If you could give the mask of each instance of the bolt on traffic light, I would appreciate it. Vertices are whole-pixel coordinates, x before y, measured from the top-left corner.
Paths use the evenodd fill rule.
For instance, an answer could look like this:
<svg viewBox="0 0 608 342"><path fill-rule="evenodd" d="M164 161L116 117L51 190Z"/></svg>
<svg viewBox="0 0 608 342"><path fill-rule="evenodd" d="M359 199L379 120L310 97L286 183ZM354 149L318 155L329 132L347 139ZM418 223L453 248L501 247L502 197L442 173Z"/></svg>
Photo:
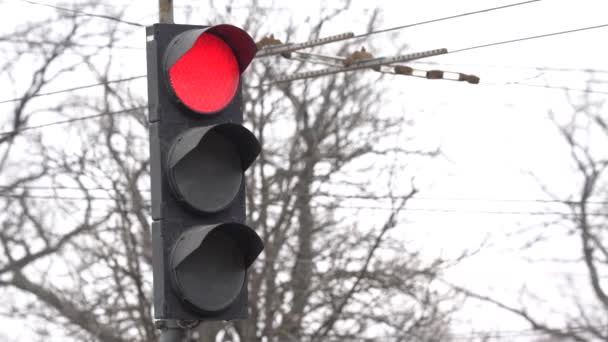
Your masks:
<svg viewBox="0 0 608 342"><path fill-rule="evenodd" d="M148 95L150 131L153 237L154 310L157 319L196 320L227 320L245 318L247 314L247 270L263 249L263 243L253 229L245 225L245 183L244 174L260 153L260 144L251 132L241 125L243 121L241 88L241 75L256 54L256 47L250 36L239 28L229 25L219 25L210 27L168 24L157 24L147 28Z"/></svg>

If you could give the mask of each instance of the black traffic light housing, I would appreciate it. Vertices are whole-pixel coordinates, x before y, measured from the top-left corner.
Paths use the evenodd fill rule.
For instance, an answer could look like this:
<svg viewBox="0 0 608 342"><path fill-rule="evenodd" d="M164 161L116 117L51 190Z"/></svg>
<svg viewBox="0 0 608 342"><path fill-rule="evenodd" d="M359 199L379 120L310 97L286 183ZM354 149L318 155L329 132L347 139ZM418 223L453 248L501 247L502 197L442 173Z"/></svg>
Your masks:
<svg viewBox="0 0 608 342"><path fill-rule="evenodd" d="M231 25L203 26L164 24L156 24L146 28L147 40L147 52L152 212L154 315L156 319L183 320L229 320L247 318L247 269L263 249L263 243L257 234L245 224L245 183L243 174L260 152L259 142L252 133L242 126L243 119L240 75L256 54L255 42L243 31ZM221 66L204 69L205 57L214 53L209 46L214 44L219 52L212 62ZM174 80L171 67L185 60L187 54L195 54ZM227 78L228 86L223 88L222 70L236 70L237 79ZM208 105L207 99L213 104L215 88L226 89L220 96L225 97L216 104ZM180 95L182 79L193 84L184 84L186 95ZM203 87L199 89L197 81L202 81ZM224 63L224 56L230 57Z"/></svg>

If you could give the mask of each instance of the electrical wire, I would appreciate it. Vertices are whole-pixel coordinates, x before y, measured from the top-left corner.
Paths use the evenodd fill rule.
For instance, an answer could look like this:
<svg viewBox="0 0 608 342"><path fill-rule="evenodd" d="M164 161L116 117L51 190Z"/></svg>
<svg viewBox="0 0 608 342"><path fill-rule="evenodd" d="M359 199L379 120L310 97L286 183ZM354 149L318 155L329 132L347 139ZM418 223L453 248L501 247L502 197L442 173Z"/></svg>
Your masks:
<svg viewBox="0 0 608 342"><path fill-rule="evenodd" d="M421 64L435 66L469 67L484 68L500 68L507 69L530 70L553 72L570 72L593 73L608 73L608 69L604 69L575 67L556 67L546 66L504 65L496 65L498 64L490 65L477 64L455 63L445 63L433 62L418 60L410 62L412 64Z"/></svg>
<svg viewBox="0 0 608 342"><path fill-rule="evenodd" d="M75 47L96 48L101 49L106 49L108 48L122 50L143 50L145 48L120 45L118 46L104 45L86 44L70 42L65 44L63 43L48 41L37 41L22 39L4 38L0 38L0 42L14 43L17 44L40 45L56 45L60 44L64 45L68 47L74 46Z"/></svg>
<svg viewBox="0 0 608 342"><path fill-rule="evenodd" d="M361 38L376 34L398 30L411 27L453 19L472 15L494 11L509 8L538 2L543 0L530 0L532 1L527 1L505 5L501 6L468 12L450 16L432 19L410 24L383 29L373 31L366 33L353 36L351 39Z"/></svg>
<svg viewBox="0 0 608 342"><path fill-rule="evenodd" d="M447 334L450 339L448 340L459 341L470 341L475 338L479 338L484 341L503 340L507 338L528 337L535 337L550 336L554 333L567 334L590 332L590 329L600 330L606 328L603 326L596 326L590 325L588 326L577 326L557 328L550 328L553 332L540 329L500 330L477 331ZM376 342L389 340L391 339L400 340L405 337L401 335L383 335L376 337L349 338L348 341L359 342ZM328 342L333 342L344 341L343 337L335 338L330 336L325 340Z"/></svg>
<svg viewBox="0 0 608 342"><path fill-rule="evenodd" d="M348 39L360 38L375 34L387 32L422 25L442 21L468 16L478 14L499 10L542 1L543 0L531 0L527 1L516 3L490 8L448 16L400 26L378 30L354 36ZM20 0L33 5L43 6L73 13L80 15L93 17L111 20L139 27L144 27L145 25L133 22L123 20L119 18L107 15L89 13L81 11L53 5L41 3L31 0ZM127 49L132 47L123 47Z"/></svg>
<svg viewBox="0 0 608 342"><path fill-rule="evenodd" d="M578 32L602 28L608 27L608 24L602 24L600 25L596 25L562 31L519 38L483 44L449 51L443 54L444 55L452 54L466 51L485 48L499 45L503 45L508 44L530 40L538 39ZM283 83L285 82L280 80L278 81L273 81L253 86L249 86L249 88L255 88L271 86ZM344 71L341 70L334 73L349 71L345 69ZM305 77L300 79L306 79Z"/></svg>
<svg viewBox="0 0 608 342"><path fill-rule="evenodd" d="M517 82L515 83L510 83L502 84L485 82L481 82L481 84L495 86L513 86L532 87L550 89L555 90L570 91L587 93L592 94L599 94L608 95L608 91L604 91L591 89L583 89L577 88L565 87L546 85L534 84Z"/></svg>
<svg viewBox="0 0 608 342"><path fill-rule="evenodd" d="M80 200L84 201L93 200L101 200L114 201L115 199L108 197L100 197L96 196L84 197L71 196L49 195L38 195L22 194L18 194L0 193L0 197L9 198L16 198L39 199L46 199L69 200L76 200L80 201Z"/></svg>
<svg viewBox="0 0 608 342"><path fill-rule="evenodd" d="M484 331L476 331L468 333L459 333L451 335L452 338L457 341L465 341L475 337L483 338L487 341L496 340L502 340L507 338L522 337L531 337L552 336L551 332L546 331L539 329L523 329L519 330L506 330ZM566 334L579 333L583 333L592 329L600 329L605 328L600 326L572 326L574 327L550 328L555 332Z"/></svg>
<svg viewBox="0 0 608 342"><path fill-rule="evenodd" d="M36 190L50 190L57 191L70 190L93 191L117 191L116 189L99 187L93 188L88 187L84 188L76 186L69 186L33 185L0 185L0 189L13 189ZM139 191L145 192L149 192L151 189L139 189Z"/></svg>
<svg viewBox="0 0 608 342"><path fill-rule="evenodd" d="M124 82L143 78L147 75L139 75L130 77L86 85L54 91L32 95L31 98L40 97L75 91L108 84ZM501 84L497 83L481 82L481 84L495 86L521 86L534 87L570 91L575 91L589 93L608 94L608 91L601 91L589 89L580 89L547 85L541 85L522 83L522 82ZM0 104L21 101L24 98L20 97L4 100L0 100Z"/></svg>
<svg viewBox="0 0 608 342"><path fill-rule="evenodd" d="M564 199L545 199L537 198L523 199L511 198L507 199L503 198L491 198L443 197L435 197L415 196L410 199L416 201L424 200L427 201L444 201L467 202L497 202L520 203L544 203L549 204L553 203L560 204L569 204L576 205L583 202ZM77 190L84 191L95 191L118 192L119 190L111 188L96 187L94 188L84 188L76 186L63 186L41 185L6 185L0 184L0 189L44 190L61 191ZM385 195L352 195L330 194L325 193L313 195L313 196L334 198L341 199L370 200L402 199L410 196L393 195L395 196ZM608 205L608 201L585 201L585 204L602 205ZM137 190L141 192L151 192L149 188Z"/></svg>
<svg viewBox="0 0 608 342"><path fill-rule="evenodd" d="M143 78L147 75L140 75L131 77L86 85L54 91L32 95L31 98L48 96L63 93L100 86L108 84L124 82ZM563 87L547 85L543 85L520 83L522 82L501 84L497 83L481 82L481 84L493 86L520 86L533 87L569 91L574 91L587 93L608 94L608 91L601 91L590 89L579 89L567 87ZM16 98L0 100L0 104L2 104L19 101L23 99L22 97Z"/></svg>
<svg viewBox="0 0 608 342"><path fill-rule="evenodd" d="M86 85L54 91L43 93L35 94L29 97L32 98L46 96L75 91L109 84L129 81L146 77L146 75L141 75L137 76L134 76L121 79L112 80L104 82L97 83ZM18 97L20 98L15 98L3 100L0 101L0 104L19 101L23 99L23 97Z"/></svg>
<svg viewBox="0 0 608 342"><path fill-rule="evenodd" d="M107 112L86 116L74 118L69 119L61 121L57 121L39 125L22 127L16 130L0 132L0 136L10 135L14 135L24 131L43 128L58 125L71 123L84 120L106 116L111 115L121 114L138 110L143 110L148 106L142 106L111 112Z"/></svg>
<svg viewBox="0 0 608 342"><path fill-rule="evenodd" d="M413 208L405 207L402 212L414 211L413 212L439 213L450 214L473 214L502 215L518 215L541 216L562 216L574 218L581 217L608 217L608 213L588 213L585 215L556 211L497 211L477 210L455 209L429 208ZM383 206L377 206L335 205L337 206L329 205L314 205L311 207L329 209L334 208L358 210L371 210L392 211L396 209L394 208Z"/></svg>
<svg viewBox="0 0 608 342"><path fill-rule="evenodd" d="M453 15L445 17L428 20L416 23L410 24L384 29L372 31L363 34L355 35L349 32L348 34L336 35L320 39L315 39L311 41L296 44L290 43L274 45L270 45L258 50L256 57L263 57L271 55L277 55L281 53L287 53L305 48L309 48L315 46L327 44L334 42L366 37L375 34L407 28L456 18L477 14L523 5L541 1L543 0L531 0L522 2L506 5Z"/></svg>
<svg viewBox="0 0 608 342"><path fill-rule="evenodd" d="M451 54L494 46L507 44L530 40L543 38L577 32L595 29L608 27L608 24L601 24L603 25L598 25L550 33L513 39L474 46L448 51L447 54ZM446 20L450 18L478 13L485 12L502 8L510 7L543 0L534 0L521 3L514 4L478 11L466 13L458 15L428 21L399 27L395 29L423 24L440 20ZM525 86L561 89L565 90L582 91L591 93L608 94L607 92L592 90L582 90L567 88L550 86L532 85L520 83L515 83L518 85ZM44 96L97 86L105 84L104 82L95 84L67 89L35 95L36 96ZM109 81L113 83L127 81L138 78L142 78L146 76L141 75L119 80ZM20 98L1 100L0 104L10 102L18 101ZM263 85L269 86L275 84L275 82L271 82ZM249 86L249 88L258 88L259 84L255 86ZM371 32L365 35L367 35L383 31L382 30L375 32ZM21 0L25 2L30 0Z"/></svg>
<svg viewBox="0 0 608 342"><path fill-rule="evenodd" d="M478 49L507 44L537 39L549 37L566 34L596 29L608 27L608 24L603 24L599 25L596 25L562 31L549 33L519 38L478 45L449 51L448 54L452 54L466 51Z"/></svg>
<svg viewBox="0 0 608 342"><path fill-rule="evenodd" d="M66 12L68 12L82 16L85 16L105 19L114 21L129 25L140 27L145 27L145 25L133 22L128 21L115 17L107 15L91 13L86 12L78 10L72 9L67 8L54 5L42 3L30 0L20 0L23 2L28 3L32 5L42 6L51 8Z"/></svg>
<svg viewBox="0 0 608 342"><path fill-rule="evenodd" d="M455 209L433 208L414 208L406 207L401 211L406 212L440 213L449 214L476 214L499 215L520 215L543 216L562 216L572 218L585 217L608 217L608 213L589 213L583 215L558 211L500 211L478 210ZM50 195L16 194L12 193L0 193L0 197L11 198L46 199L77 200L115 200L110 197L99 197L97 196L85 197ZM396 209L385 206L375 206L363 205L359 206L353 205L332 205L312 204L310 207L318 209L341 209L364 210L371 210L392 211ZM151 203L147 199L146 203Z"/></svg>
<svg viewBox="0 0 608 342"><path fill-rule="evenodd" d="M494 46L514 43L524 41L549 37L553 36L566 34L602 28L608 27L608 24L604 24L600 25L597 25L585 27L550 33L519 38L485 44L449 51L448 54L450 54ZM106 114L98 114L92 116L72 119L38 126L25 127L16 131L0 132L0 135L16 134L20 131L32 129L73 122L101 116ZM584 90L587 92L605 94L602 91ZM261 85L263 86L270 86L275 84L275 82L271 82ZM72 91L68 89L55 92L51 92L53 93ZM16 99L10 99L2 102L2 103L7 102L16 101ZM258 88L260 85L250 86L248 88ZM100 84L84 86L82 87L92 87ZM551 86L541 86L545 88L554 88ZM133 78L145 77L143 76L134 76ZM113 82L121 82L121 80L116 80ZM525 85L521 83L517 83L517 85ZM82 88L80 86L73 90ZM25 2L30 0L21 0ZM145 108L143 106L137 109ZM534 0L538 2L542 0ZM561 87L557 89L565 89Z"/></svg>
<svg viewBox="0 0 608 342"><path fill-rule="evenodd" d="M137 108L128 109L116 112L108 113L103 113L72 119L34 126L28 126L17 130L0 132L0 136L14 134L27 130L44 128L45 127L85 120L100 117L100 116L117 114L135 110L144 109L145 105ZM608 91L601 91L590 89L578 89L574 88L545 85L541 85L521 83L502 84L482 82L481 84L495 86L521 86L541 88L568 91L574 91L595 94L608 94ZM50 92L37 94L31 97L39 97L74 91L112 83L122 82L136 79L146 77L145 75L141 75L128 78L93 84ZM22 98L14 98L0 101L1 104L18 101ZM247 88L256 88L260 86L250 86ZM269 83L265 85L272 85L275 83Z"/></svg>
<svg viewBox="0 0 608 342"><path fill-rule="evenodd" d="M441 201L474 202L472 201L497 202L530 203L530 202L543 203L579 204L582 202L578 201L553 199L541 199L537 198L527 199L512 199L490 198L476 198L454 197L434 197L414 196L410 198L415 201L418 200ZM402 199L410 196L401 196L397 195L393 196L387 195L351 195L329 194L319 194L319 196L324 197L343 199L377 200L398 199ZM608 205L608 201L585 201L586 204Z"/></svg>
<svg viewBox="0 0 608 342"><path fill-rule="evenodd" d="M543 0L530 0L496 7L463 13L446 17L432 19L421 22L384 29L378 30L352 37L354 38L360 38L374 34L387 32L425 24L448 20L467 16L499 10L542 1ZM144 25L107 15L90 13L72 9L49 4L41 3L31 0L20 0L33 5L43 6L80 15L93 17L116 21L122 23L139 27L144 27Z"/></svg>

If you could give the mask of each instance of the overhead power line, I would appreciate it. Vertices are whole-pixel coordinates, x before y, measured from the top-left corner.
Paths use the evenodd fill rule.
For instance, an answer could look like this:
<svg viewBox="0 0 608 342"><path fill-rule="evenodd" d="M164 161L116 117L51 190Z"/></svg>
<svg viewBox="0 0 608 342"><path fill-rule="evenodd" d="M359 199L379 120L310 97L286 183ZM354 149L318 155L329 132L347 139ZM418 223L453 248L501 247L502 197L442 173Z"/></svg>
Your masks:
<svg viewBox="0 0 608 342"><path fill-rule="evenodd" d="M109 112L105 112L97 114L69 119L65 120L52 122L45 124L29 126L22 127L16 130L10 131L0 132L0 136L17 134L24 131L43 128L51 126L73 123L74 122L95 118L111 115L121 114L138 110L142 110L146 108L146 106L141 106L117 111Z"/></svg>
<svg viewBox="0 0 608 342"><path fill-rule="evenodd" d="M0 38L0 42L3 42L19 44L26 44L35 46L44 45L49 45L53 46L58 45L63 45L67 47L79 47L90 48L105 49L112 48L110 49L129 50L142 50L145 48L137 47L120 45L116 46L110 45L104 45L88 44L71 42L63 43L65 42L42 41L38 41L26 39L5 38Z"/></svg>
<svg viewBox="0 0 608 342"><path fill-rule="evenodd" d="M120 111L107 113L103 113L77 118L60 121L34 126L30 126L24 127L18 130L0 132L0 136L15 134L19 133L19 132L33 129L37 129L64 124L96 118L107 115L118 114L141 109L145 109L147 107L143 106L142 107L138 107ZM486 83L482 82L481 84L496 86L518 86L535 87L556 90L571 91L575 91L594 94L608 94L608 92L590 89L580 89L546 85L540 85L521 83L506 84ZM40 94L37 96L45 96L87 88L102 85L104 84L94 84L86 86L46 93L44 94ZM12 99L0 102L0 104L3 103L20 100L18 99ZM268 83L260 86L269 86L276 83ZM248 86L248 88L256 88L261 85L256 86ZM115 80L115 82L121 82L129 79L123 80ZM286 81L282 81L277 83L282 83ZM132 79L139 78L140 77L135 77Z"/></svg>
<svg viewBox="0 0 608 342"><path fill-rule="evenodd" d="M322 76L356 70L379 67L383 65L408 61L447 53L447 49L435 49L426 51L413 53L392 57L385 57L369 59L346 66L331 67L326 69L303 72L277 78L273 84L289 82L296 80Z"/></svg>
<svg viewBox="0 0 608 342"><path fill-rule="evenodd" d="M472 63L450 63L422 61L413 61L412 64L422 64L434 66L444 66L465 67L488 68L518 69L519 70L529 70L553 72L565 72L588 73L608 73L608 69L589 68L581 67L558 67L546 66L518 65L505 65L491 64L491 65Z"/></svg>
<svg viewBox="0 0 608 342"><path fill-rule="evenodd" d="M124 82L147 77L144 75L138 75L140 76L135 76L103 82L86 85L75 87L58 90L44 93L40 93L30 96L31 98L38 97L53 95L63 93L75 91L109 84ZM23 96L18 98L14 98L0 101L0 104L19 101L23 99Z"/></svg>
<svg viewBox="0 0 608 342"><path fill-rule="evenodd" d="M299 50L313 47L326 44L333 42L345 40L352 38L354 36L352 32L349 32L328 37L320 38L309 41L303 43L289 44L284 44L272 45L266 46L258 50L256 54L256 58L265 57L280 54L284 54Z"/></svg>
<svg viewBox="0 0 608 342"><path fill-rule="evenodd" d="M546 216L561 216L573 218L581 217L584 215L557 211L503 211L477 210L457 209L435 208L412 208L406 207L401 211L406 212L441 213L446 214L476 214L499 215L508 215L512 216L517 215ZM87 197L52 195L17 194L5 193L0 193L0 197L13 198L44 199L71 200L80 200L84 201L93 200L116 200L110 197L91 196ZM338 205L334 206L328 205L313 204L311 207L316 208L326 209L330 208L360 210L372 210L391 211L397 209L383 206L360 206ZM607 217L608 214L596 213L587 213L586 216L593 217ZM147 204L150 201L146 200Z"/></svg>
<svg viewBox="0 0 608 342"><path fill-rule="evenodd" d="M411 24L401 26L378 30L351 37L354 38L360 38L374 34L392 31L410 27L442 21L488 12L519 6L542 1L543 0L530 0L496 7L479 10L445 17L433 19ZM34 5L47 7L80 15L110 20L133 26L144 27L145 25L125 20L108 15L91 13L59 6L38 2L31 0L22 0L20 1Z"/></svg>
<svg viewBox="0 0 608 342"><path fill-rule="evenodd" d="M571 91L587 93L594 94L601 94L608 95L608 91L604 91L591 89L582 89L578 88L564 87L548 85L534 84L518 82L502 84L481 82L481 84L496 86L515 86L532 87L549 89L556 90Z"/></svg>
<svg viewBox="0 0 608 342"><path fill-rule="evenodd" d="M415 201L417 200L436 201L479 202L497 202L532 203L556 203L575 204L579 204L582 202L565 199L562 200L558 199L549 199L551 198L543 199L539 198L521 199L514 198L510 199L500 198L484 198L480 197L476 198L468 197L435 197L419 196L387 195L365 195L367 194L355 195L327 194L319 194L319 196L332 198L343 199L366 200L379 200L402 199L406 197L410 198ZM608 201L593 201L585 201L586 204L608 205Z"/></svg>
<svg viewBox="0 0 608 342"><path fill-rule="evenodd" d="M590 30L608 27L608 24L603 24L599 25L591 26L562 31L543 34L525 37L507 40L484 44L468 47L450 51L447 53L452 54L472 50L513 43L543 38L572 33Z"/></svg>
<svg viewBox="0 0 608 342"><path fill-rule="evenodd" d="M482 338L487 341L500 340L506 340L508 337L512 342L515 337L540 337L545 336L549 337L552 336L552 332L539 329L523 329L521 330L511 330L479 331L475 331L468 333L463 333L453 334L452 338L457 341L469 341L477 337ZM574 326L558 328L550 328L555 332L563 334L572 334L589 332L592 329L602 329L605 327L597 326Z"/></svg>
<svg viewBox="0 0 608 342"><path fill-rule="evenodd" d="M41 185L0 185L0 189L14 189L37 190L51 190L55 191L70 190L93 191L118 191L112 188L94 187L84 187L86 188L75 186L63 186ZM151 189L142 189L139 191L145 191L149 192Z"/></svg>
<svg viewBox="0 0 608 342"><path fill-rule="evenodd" d="M468 47L450 51L447 51L447 54L451 54L471 50L485 48L493 46L502 45L531 40L584 31L608 27L608 24L598 25L585 27L562 31L544 34L525 37L490 43ZM515 83L511 85L515 85L547 88L552 89L557 89L579 91L590 93L607 94L608 92L603 91L580 89L566 88L547 85L535 85L520 83ZM66 89L45 93L38 94L33 97L36 97L50 95L98 86L106 84L104 82ZM291 77L283 78L279 80L260 85L250 86L252 88L256 88L260 86L269 86L293 80L293 74ZM110 81L106 83L115 83L122 82L145 77L145 75L140 75L122 79ZM314 72L307 72L305 76L317 77L322 75L321 73L312 71ZM14 98L0 101L0 104L4 103L17 101L22 98ZM346 68L342 71L349 71L352 67L349 69Z"/></svg>
<svg viewBox="0 0 608 342"><path fill-rule="evenodd" d="M325 193L313 195L315 196L342 199L367 200L379 200L411 198L411 200L416 201L422 200L427 201L486 202L531 203L545 203L549 204L553 203L562 204L580 204L583 202L567 199L533 198L495 198L481 197L427 196L415 196L391 195L355 194L350 195L348 194ZM91 191L121 192L117 189L101 187L87 187L83 188L78 186L64 186L42 185L20 185L0 184L0 189L13 189L36 190L68 191L72 190ZM587 200L585 204L604 205L608 205L608 201L599 201ZM139 189L137 191L146 192L150 192L149 188Z"/></svg>
<svg viewBox="0 0 608 342"><path fill-rule="evenodd" d="M139 75L120 79L112 80L105 82L91 84L70 88L36 94L30 97L41 97L64 93L100 86L108 84L125 82L138 79L145 78L147 75ZM520 82L503 84L495 83L481 82L481 84L496 86L520 86L535 87L559 90L572 91L576 91L588 93L608 94L608 91L601 91L590 89L580 89L548 85L542 85L523 83ZM0 100L0 104L20 101L24 98L22 97L3 100ZM587 70L589 69L563 69L565 70L580 71Z"/></svg>
<svg viewBox="0 0 608 342"><path fill-rule="evenodd" d="M16 198L39 199L45 199L68 200L75 200L77 201L84 200L82 201L95 200L113 201L117 199L107 197L92 196L86 197L71 196L51 195L38 195L24 194L20 194L0 193L0 197L11 198Z"/></svg>
<svg viewBox="0 0 608 342"><path fill-rule="evenodd" d="M267 37L258 42L258 45L262 46L258 51L255 58L287 53L303 49L334 42L366 37L375 34L397 30L442 21L498 10L538 2L543 0L532 0L506 5L453 15L400 26L368 32L363 34L355 35L350 32L317 39L301 43L281 43L280 40L275 39L273 35Z"/></svg>
<svg viewBox="0 0 608 342"><path fill-rule="evenodd" d="M407 207L400 211L404 212L442 213L447 214L477 214L500 215L520 215L543 216L561 216L573 218L582 217L583 215L572 213L556 211L501 211L479 210L457 209L435 208L413 208ZM116 200L110 197L91 196L87 197L51 195L18 194L10 193L0 193L0 197L11 198L46 199L69 200L80 200L84 201L93 200ZM311 207L325 209L332 208L341 209L364 210L371 210L392 211L398 209L385 206L362 206L338 205L334 206L330 205L312 204ZM608 214L598 213L587 213L586 216L593 217L607 217ZM149 204L149 199L144 201Z"/></svg>
<svg viewBox="0 0 608 342"><path fill-rule="evenodd" d="M107 15L101 14L90 13L82 11L58 6L34 1L30 0L20 0L22 1L34 5L47 7L59 10L61 11L73 13L81 16L85 16L105 19L114 21L129 25L140 27L145 27L145 25L129 21L124 20L119 18Z"/></svg>
<svg viewBox="0 0 608 342"><path fill-rule="evenodd" d="M445 213L443 214L477 214L500 215L508 215L512 216L517 215L542 216L561 216L573 218L586 216L591 217L608 217L608 213L588 213L584 215L559 211L503 211L481 210L458 209L436 208L416 208L406 207L401 211L406 212ZM392 211L397 209L386 206L342 205L342 204L334 206L330 205L318 205L316 204L311 207L318 208L334 208L358 210L373 210Z"/></svg>
<svg viewBox="0 0 608 342"><path fill-rule="evenodd" d="M463 13L439 18L432 19L410 24L383 29L377 30L362 34L353 36L351 39L366 37L371 35L403 29L422 25L427 24L459 18L467 16L499 10L514 7L533 3L538 2L543 0L530 0L532 1L527 1L505 5L501 6L468 12Z"/></svg>
<svg viewBox="0 0 608 342"><path fill-rule="evenodd" d="M490 43L449 51L446 53L449 54L488 47L542 38L576 32L607 27L608 24L604 24L556 32L526 37ZM386 29L369 32L355 37L361 37L373 34L401 29L414 26L466 16L481 13L518 6L536 2L543 0L533 0L501 6L470 12L425 21ZM303 78L324 76L324 74L317 71L303 73L300 78L294 75L287 77L283 77L276 81L260 85L263 86L268 86ZM35 95L34 97L44 96L49 95L83 89L105 84L106 83L97 83L89 85L45 93ZM526 86L550 88L605 94L603 91L570 89L561 87L533 85L518 83L518 85ZM144 75L118 80L110 81L107 83L112 83L121 82L144 77ZM0 104L17 101L21 98L16 98L0 101ZM20 0L30 3L53 7L58 7L45 4L40 4L30 0ZM341 71L348 71L358 69L351 67ZM113 19L118 18L109 17ZM259 87L259 85L253 87Z"/></svg>
<svg viewBox="0 0 608 342"><path fill-rule="evenodd" d="M374 70L379 72L400 75L406 75L425 78L461 81L466 81L475 84L481 83L481 84L497 86L523 86L544 88L558 90L583 92L587 93L608 94L608 92L591 89L580 89L561 86L542 85L525 83L520 81L516 82L502 83L480 82L478 76L464 74L459 72L453 72L436 70L430 71L421 70L402 65L395 65L394 67L382 66ZM305 62L336 67L340 68L345 66L345 61L349 58L338 56L331 56L308 53L297 52L287 58ZM425 63L427 64L438 65L438 63ZM400 72L398 69L405 70L405 72Z"/></svg>
<svg viewBox="0 0 608 342"><path fill-rule="evenodd" d="M608 27L608 24L603 24L601 25L596 25L562 31L519 38L478 45L445 52L441 54L450 54L489 47L514 43L530 40L545 38L560 35ZM256 88L262 86L270 86L298 79L303 79L321 76L328 74L325 70L320 70L316 71L312 71L286 77L281 77L274 81L251 87ZM367 62L365 60L357 64L342 68L339 71L338 68L332 68L331 73L345 72L357 69L360 69L353 66Z"/></svg>
<svg viewBox="0 0 608 342"><path fill-rule="evenodd" d="M543 330L542 328L533 329L507 330L492 330L464 332L453 333L446 335L453 341L512 341L518 337L549 337L557 333L566 335L571 334L577 334L586 333L591 334L593 330L600 330L606 327L599 325L582 325L580 326L567 326L556 328L548 328L552 331ZM389 340L402 340L407 336L390 334L388 335L380 335L376 337L358 337L349 338L348 341L357 342L375 342ZM330 336L324 341L329 342L337 342L344 341L344 337L340 337L334 338ZM518 338L516 341L520 341Z"/></svg>

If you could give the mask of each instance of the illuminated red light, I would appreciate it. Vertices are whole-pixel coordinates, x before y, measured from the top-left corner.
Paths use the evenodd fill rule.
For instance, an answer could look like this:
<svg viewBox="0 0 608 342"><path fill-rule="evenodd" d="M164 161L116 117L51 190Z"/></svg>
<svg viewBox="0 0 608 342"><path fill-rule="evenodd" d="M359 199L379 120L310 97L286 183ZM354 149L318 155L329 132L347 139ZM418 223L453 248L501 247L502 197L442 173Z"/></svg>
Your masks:
<svg viewBox="0 0 608 342"><path fill-rule="evenodd" d="M174 92L181 102L193 111L204 114L211 114L221 110L229 104L236 92L239 83L240 73L238 62L231 48L224 40L210 33L203 33L197 39L193 46L169 68L169 80Z"/></svg>

